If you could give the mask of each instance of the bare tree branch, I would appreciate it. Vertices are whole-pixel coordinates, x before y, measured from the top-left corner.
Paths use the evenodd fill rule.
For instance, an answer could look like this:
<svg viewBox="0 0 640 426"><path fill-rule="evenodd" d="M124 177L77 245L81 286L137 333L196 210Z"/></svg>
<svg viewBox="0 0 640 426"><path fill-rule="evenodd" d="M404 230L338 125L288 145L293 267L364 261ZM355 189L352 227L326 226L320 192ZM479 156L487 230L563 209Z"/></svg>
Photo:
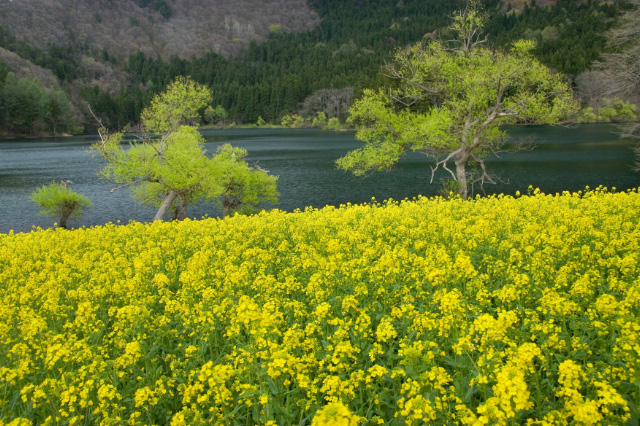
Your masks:
<svg viewBox="0 0 640 426"><path fill-rule="evenodd" d="M484 186L485 180L492 184L496 184L495 180L493 175L489 174L487 170L486 165L483 159L476 155L476 153L471 153L471 158L478 164L479 164L481 168L481 175L472 181L475 183L479 182L481 187L484 192Z"/></svg>
<svg viewBox="0 0 640 426"><path fill-rule="evenodd" d="M442 166L442 168L451 174L454 179L456 178L455 173L447 167L447 163L459 153L462 152L462 148L461 148L448 154L446 158L442 160L438 160L435 167L431 166L432 171L431 176L430 183L433 183L434 176L436 171Z"/></svg>

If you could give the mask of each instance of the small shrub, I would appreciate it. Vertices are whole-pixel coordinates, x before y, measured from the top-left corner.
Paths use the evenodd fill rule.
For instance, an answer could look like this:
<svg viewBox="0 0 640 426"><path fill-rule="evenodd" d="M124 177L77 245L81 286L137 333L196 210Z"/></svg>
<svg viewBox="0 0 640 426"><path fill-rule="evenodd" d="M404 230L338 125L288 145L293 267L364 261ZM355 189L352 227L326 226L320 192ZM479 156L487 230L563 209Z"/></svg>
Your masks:
<svg viewBox="0 0 640 426"><path fill-rule="evenodd" d="M327 124L327 117L325 113L321 111L317 113L316 117L313 118L312 122L312 126L314 127L318 127L322 128L326 126Z"/></svg>
<svg viewBox="0 0 640 426"><path fill-rule="evenodd" d="M592 123L597 121L597 117L595 113L594 112L592 107L588 107L583 109L577 119L578 123Z"/></svg>
<svg viewBox="0 0 640 426"><path fill-rule="evenodd" d="M326 130L340 130L342 126L338 118L337 117L333 117L328 120L328 122L324 128Z"/></svg>
<svg viewBox="0 0 640 426"><path fill-rule="evenodd" d="M292 127L293 123L293 120L291 116L290 115L286 115L282 117L281 121L281 125L288 128L288 127Z"/></svg>
<svg viewBox="0 0 640 426"><path fill-rule="evenodd" d="M85 196L78 194L67 188L67 184L71 181L61 182L62 183L53 182L37 189L31 196L31 200L39 205L41 215L48 216L59 217L59 227L67 229L67 222L69 218L79 218L82 213L82 209L92 207L92 203Z"/></svg>

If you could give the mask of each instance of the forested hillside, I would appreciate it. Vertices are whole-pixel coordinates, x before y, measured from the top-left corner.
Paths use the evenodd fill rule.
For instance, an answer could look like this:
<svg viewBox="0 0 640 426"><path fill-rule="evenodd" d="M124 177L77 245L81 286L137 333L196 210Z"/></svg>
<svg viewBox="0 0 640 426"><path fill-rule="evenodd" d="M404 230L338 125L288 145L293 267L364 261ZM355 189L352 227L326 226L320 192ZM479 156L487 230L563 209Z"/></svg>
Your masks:
<svg viewBox="0 0 640 426"><path fill-rule="evenodd" d="M137 122L141 111L153 96L178 75L188 75L211 88L214 94L213 107L220 105L227 113L227 122L252 123L261 117L268 122L278 122L286 114L312 115L319 110L342 119L347 110L343 106L359 95L362 88L375 85L379 68L395 49L426 37L447 36L442 30L453 12L465 4L464 0L375 0L365 1L311 0L307 3L300 0L260 2L245 0L240 2L191 0L128 0L119 2L116 9L112 0L46 2L31 0L0 3L0 46L41 67L52 71L82 113L75 118L90 131L95 122L83 105L88 102L106 125L116 128ZM521 1L484 0L484 5L490 19L486 29L492 44L501 47L518 38L528 38L538 42L537 55L546 64L573 77L588 69L605 49L605 33L614 23L625 3L611 2L562 0L529 4Z"/></svg>
<svg viewBox="0 0 640 426"><path fill-rule="evenodd" d="M167 58L173 55L185 58L202 55L209 50L226 55L239 52L252 40L262 41L268 36L271 26L280 26L284 32L298 32L310 29L317 25L318 17L305 0L121 0L20 0L0 2L0 24L3 29L6 43L16 46L22 43L25 54L50 55L54 59L65 52L81 60L82 56L99 57L103 55L117 64L126 59L130 54L140 51L148 55ZM71 77L62 71L58 77L65 78ZM63 52L57 51L53 47L63 48Z"/></svg>

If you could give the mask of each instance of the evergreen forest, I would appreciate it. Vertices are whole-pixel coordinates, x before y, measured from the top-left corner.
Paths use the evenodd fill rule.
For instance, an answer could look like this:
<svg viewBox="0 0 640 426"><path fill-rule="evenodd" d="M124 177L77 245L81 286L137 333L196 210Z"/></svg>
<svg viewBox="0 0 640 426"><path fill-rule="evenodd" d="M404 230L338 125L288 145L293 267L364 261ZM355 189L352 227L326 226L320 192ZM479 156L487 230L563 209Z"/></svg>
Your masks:
<svg viewBox="0 0 640 426"><path fill-rule="evenodd" d="M344 120L347 108L326 109L326 104L342 97L350 100L359 96L364 88L377 86L382 78L379 74L380 67L391 58L396 49L429 37L447 38L446 27L452 14L467 3L462 0L380 0L360 1L310 0L310 4L320 17L319 25L311 30L295 34L286 32L276 25L270 28L270 36L262 43L251 41L239 55L224 56L211 51L190 59L154 57L138 51L119 63L105 51L96 53L96 60L113 63L126 74L128 83L115 92L91 83L80 60L80 52L68 47L50 45L48 50L37 49L0 33L0 47L16 53L41 67L52 71L65 89L64 97L74 105L63 121L56 123L53 112L40 112L41 118L34 122L28 114L20 118L10 117L7 111L17 111L12 93L14 83L6 71L0 75L2 118L0 125L6 134L28 134L40 131L57 132L83 127L85 131L95 131L96 123L86 105L100 118L105 126L114 129L138 123L141 112L154 96L178 76L187 76L209 87L213 94L212 106L225 109L227 123L247 124L259 121L279 124L284 116L294 113L309 117L324 109L329 117ZM606 51L606 33L625 9L625 2L612 2L561 0L547 6L527 5L514 11L498 0L483 0L483 6L489 17L485 30L492 47L501 48L518 39L525 38L537 41L536 55L543 63L573 79L589 69ZM146 2L150 5L170 19L171 13L164 1ZM38 86L37 80L20 84Z"/></svg>

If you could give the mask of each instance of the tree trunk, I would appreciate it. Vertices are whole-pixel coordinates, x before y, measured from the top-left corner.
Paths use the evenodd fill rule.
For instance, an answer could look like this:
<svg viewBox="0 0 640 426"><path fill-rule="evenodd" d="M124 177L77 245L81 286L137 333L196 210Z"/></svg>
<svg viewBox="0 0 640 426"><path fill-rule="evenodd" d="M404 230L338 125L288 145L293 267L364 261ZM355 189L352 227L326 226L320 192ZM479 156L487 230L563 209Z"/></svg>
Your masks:
<svg viewBox="0 0 640 426"><path fill-rule="evenodd" d="M67 222L70 217L76 208L76 204L72 203L64 203L64 205L61 211L61 215L59 223L59 227L64 229L68 229L67 226ZM66 186L66 183L62 184Z"/></svg>
<svg viewBox="0 0 640 426"><path fill-rule="evenodd" d="M462 156L457 158L455 162L456 168L456 179L458 186L458 190L459 194L463 199L467 199L468 195L467 179L466 172L466 163L469 156Z"/></svg>
<svg viewBox="0 0 640 426"><path fill-rule="evenodd" d="M177 220L183 220L187 218L187 205L185 201L181 198L180 197L178 201L177 214Z"/></svg>
<svg viewBox="0 0 640 426"><path fill-rule="evenodd" d="M68 229L67 226L67 221L70 216L71 213L64 212L61 217L60 220L59 227L64 229Z"/></svg>
<svg viewBox="0 0 640 426"><path fill-rule="evenodd" d="M177 194L175 191L171 191L166 197L163 202L162 204L156 213L153 219L154 221L159 220L163 220L163 219L165 215L172 205L174 201L177 196Z"/></svg>
<svg viewBox="0 0 640 426"><path fill-rule="evenodd" d="M230 207L230 202L229 197L228 195L224 195L222 205L222 217L223 219L226 218L231 208Z"/></svg>

